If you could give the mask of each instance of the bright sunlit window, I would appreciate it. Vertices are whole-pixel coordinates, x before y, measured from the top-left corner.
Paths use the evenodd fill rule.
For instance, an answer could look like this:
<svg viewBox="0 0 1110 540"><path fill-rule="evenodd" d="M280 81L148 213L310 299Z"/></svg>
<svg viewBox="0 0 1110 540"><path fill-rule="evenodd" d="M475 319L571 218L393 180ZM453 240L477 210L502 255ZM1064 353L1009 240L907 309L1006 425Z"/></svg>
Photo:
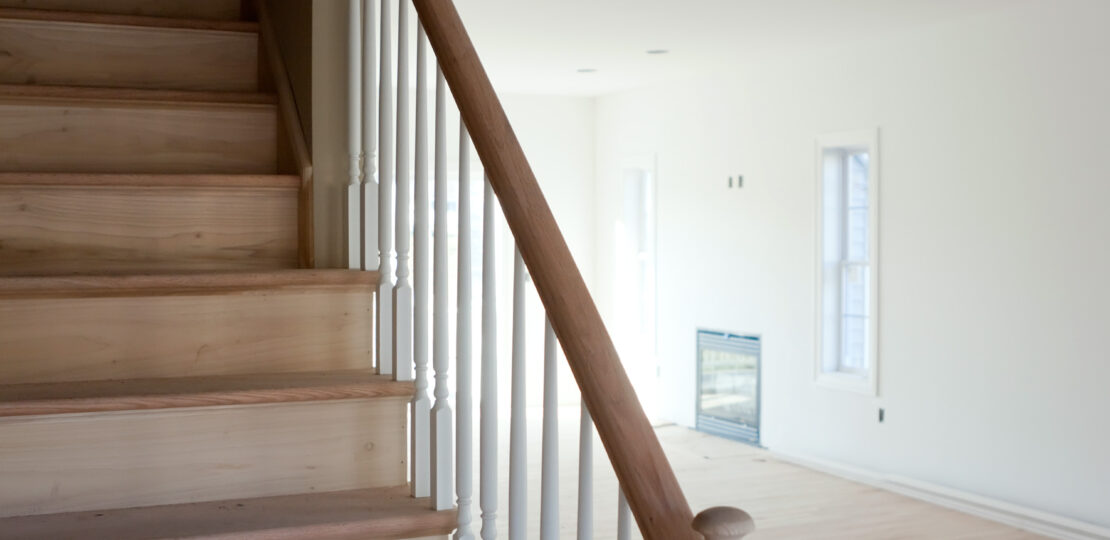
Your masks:
<svg viewBox="0 0 1110 540"><path fill-rule="evenodd" d="M818 276L818 336L817 380L819 384L872 394L877 393L877 332L878 162L877 131L868 130L822 136L818 142L818 182L819 204L818 258L820 265Z"/></svg>

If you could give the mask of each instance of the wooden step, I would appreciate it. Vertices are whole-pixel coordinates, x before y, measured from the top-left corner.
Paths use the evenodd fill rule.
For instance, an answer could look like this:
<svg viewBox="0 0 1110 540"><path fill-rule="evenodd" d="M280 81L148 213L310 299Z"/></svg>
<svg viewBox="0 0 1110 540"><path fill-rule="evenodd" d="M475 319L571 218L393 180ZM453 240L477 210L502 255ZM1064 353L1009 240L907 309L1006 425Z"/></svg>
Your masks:
<svg viewBox="0 0 1110 540"><path fill-rule="evenodd" d="M0 277L0 381L11 384L77 381L325 371L369 368L371 364L372 297L377 288L377 273L347 270L280 270L259 272L108 276Z"/></svg>
<svg viewBox="0 0 1110 540"><path fill-rule="evenodd" d="M171 94L165 92L119 91L114 97L102 89L44 89L4 86L0 90L0 171L27 172L271 174L277 169L277 113L275 104L258 102L260 98L250 97L247 102L229 102L226 96L219 100L210 100L210 92L172 102L166 100Z"/></svg>
<svg viewBox="0 0 1110 540"><path fill-rule="evenodd" d="M455 528L456 510L429 511L430 500L409 498L407 485L399 487L204 503L13 518L0 520L0 540L60 540L65 539L110 540L212 539L263 540L296 539L331 540L375 539L398 539L448 534Z"/></svg>
<svg viewBox="0 0 1110 540"><path fill-rule="evenodd" d="M132 175L53 173L0 173L0 275L47 275L85 273L258 270L297 267L298 229L297 221L300 178L294 176L210 175Z"/></svg>
<svg viewBox="0 0 1110 540"><path fill-rule="evenodd" d="M243 0L191 0L174 2L163 0L97 0L93 2L86 0L0 0L1 7L65 11L107 13L124 15L223 20L236 20L242 18L241 5Z"/></svg>
<svg viewBox="0 0 1110 540"><path fill-rule="evenodd" d="M392 381L391 377L378 375L366 370L345 370L341 371L294 373L275 373L171 378L0 385L0 417L217 406L390 397L412 397L413 383Z"/></svg>
<svg viewBox="0 0 1110 540"><path fill-rule="evenodd" d="M0 83L233 91L254 91L258 89L258 27L254 22L195 20L4 8L0 8Z"/></svg>
<svg viewBox="0 0 1110 540"><path fill-rule="evenodd" d="M336 491L400 485L406 483L406 409L410 397L385 397L381 398L32 416L0 417L0 517L6 517Z"/></svg>

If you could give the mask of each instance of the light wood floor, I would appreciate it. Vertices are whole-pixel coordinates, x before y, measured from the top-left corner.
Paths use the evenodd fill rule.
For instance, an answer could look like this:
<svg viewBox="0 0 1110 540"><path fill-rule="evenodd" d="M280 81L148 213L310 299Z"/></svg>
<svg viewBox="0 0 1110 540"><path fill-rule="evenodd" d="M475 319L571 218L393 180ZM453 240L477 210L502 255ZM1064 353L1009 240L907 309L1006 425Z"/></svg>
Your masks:
<svg viewBox="0 0 1110 540"><path fill-rule="evenodd" d="M747 538L756 540L785 539L840 539L849 540L934 539L1019 540L1044 537L779 460L767 451L674 425L656 429L665 451L695 512L713 505L740 506L754 516L758 530ZM577 525L578 409L565 407L560 409L560 538L574 538ZM594 539L616 539L616 482L602 446L594 436ZM528 538L539 538L541 411L530 409L528 457ZM501 412L499 444L498 537L507 537L508 410ZM476 454L474 486L474 532L478 531L482 522L478 519L479 478ZM478 433L475 425L475 452Z"/></svg>

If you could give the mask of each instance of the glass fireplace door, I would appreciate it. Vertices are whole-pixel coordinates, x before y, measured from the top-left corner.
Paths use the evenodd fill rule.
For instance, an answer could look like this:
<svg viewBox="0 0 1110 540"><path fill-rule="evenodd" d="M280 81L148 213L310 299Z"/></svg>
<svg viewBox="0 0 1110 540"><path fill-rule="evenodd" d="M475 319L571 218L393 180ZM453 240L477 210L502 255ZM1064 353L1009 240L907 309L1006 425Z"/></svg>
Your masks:
<svg viewBox="0 0 1110 540"><path fill-rule="evenodd" d="M697 339L698 345L698 360L697 429L703 431L757 445L759 444L760 402L760 338L716 331L699 330Z"/></svg>

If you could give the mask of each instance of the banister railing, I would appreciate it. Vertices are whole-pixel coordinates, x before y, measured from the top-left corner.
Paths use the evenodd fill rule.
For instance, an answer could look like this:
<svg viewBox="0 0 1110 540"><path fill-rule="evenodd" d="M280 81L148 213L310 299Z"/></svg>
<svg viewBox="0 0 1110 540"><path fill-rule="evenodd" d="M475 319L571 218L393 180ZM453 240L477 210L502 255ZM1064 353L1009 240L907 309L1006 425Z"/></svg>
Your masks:
<svg viewBox="0 0 1110 540"><path fill-rule="evenodd" d="M353 28L351 50L366 50L351 73L363 73L364 89L353 84L350 104L367 103L369 73L378 73L378 148L366 149L360 162L362 182L377 182L379 231L378 244L382 284L377 365L383 375L396 366L395 379L411 377L415 357L416 390L411 411L413 496L430 496L433 509L446 509L457 503L460 514L456 538L473 538L473 432L471 291L469 155L471 141L487 178L482 218L482 303L480 373L480 537L495 538L497 526L497 368L493 197L494 193L515 240L516 260L514 278L508 538L523 539L527 533L527 440L525 426L525 369L541 369L544 375L540 539L555 539L559 533L556 373L557 341L561 346L582 396L578 500L578 539L592 537L592 434L595 427L620 484L618 508L619 538L630 537L632 515L645 539L738 539L753 528L751 517L739 509L718 507L693 515L535 177L451 0L350 0L353 11L361 9L366 21L381 20L380 62L370 47L357 47ZM458 294L453 312L448 297L448 174L446 166L446 97L449 90L460 113L459 225ZM523 304L526 270L546 310L545 352L542 364L525 357ZM415 167L408 167L408 6L411 1L418 17L416 41ZM437 60L434 123L434 196L429 197L427 67L425 36ZM409 192L415 194L412 249L414 304L384 298L396 267L399 291L407 292ZM457 317L455 419L451 416L448 331L450 313ZM398 8L397 80L392 76L391 5ZM362 223L372 208L362 196L349 205ZM428 360L434 367L434 405L428 410ZM367 251L365 229L352 226L363 238L352 238L352 250ZM397 266L392 255L392 216L396 215ZM389 110L394 88L400 112ZM373 19L375 5L381 5L381 18ZM375 170L374 154L382 166Z"/></svg>
<svg viewBox="0 0 1110 540"><path fill-rule="evenodd" d="M559 341L631 508L646 538L675 539L696 537L691 525L693 514L618 357L617 352L513 130L452 2L443 0L414 0L414 5L479 156Z"/></svg>

